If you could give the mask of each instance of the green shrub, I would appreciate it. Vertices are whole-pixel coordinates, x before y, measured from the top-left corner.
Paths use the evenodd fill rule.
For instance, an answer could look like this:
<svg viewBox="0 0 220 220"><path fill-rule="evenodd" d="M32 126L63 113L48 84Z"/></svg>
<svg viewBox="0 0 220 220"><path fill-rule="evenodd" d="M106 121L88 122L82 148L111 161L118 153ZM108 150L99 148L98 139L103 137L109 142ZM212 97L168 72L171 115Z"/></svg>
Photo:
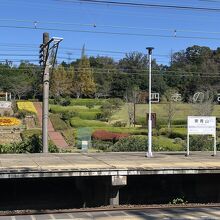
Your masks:
<svg viewBox="0 0 220 220"><path fill-rule="evenodd" d="M0 153L38 153L42 152L43 147L42 144L42 137L36 134L33 135L23 140L22 142L9 144L1 145L0 146ZM50 141L49 144L48 150L52 153L59 152L58 148L53 144Z"/></svg>
<svg viewBox="0 0 220 220"><path fill-rule="evenodd" d="M146 136L136 135L137 136L132 136L125 138L120 139L120 140L113 145L113 147L111 147L111 151L117 152L121 152L138 151L146 151L147 143L148 138Z"/></svg>
<svg viewBox="0 0 220 220"><path fill-rule="evenodd" d="M92 147L99 150L104 151L110 151L110 150L113 145L114 144L110 141L93 140L92 143Z"/></svg>
<svg viewBox="0 0 220 220"><path fill-rule="evenodd" d="M80 112L79 111L78 116L79 118L89 120L96 120L97 118L97 114L99 113L95 112L89 112L91 111L87 112L82 112L84 111Z"/></svg>
<svg viewBox="0 0 220 220"><path fill-rule="evenodd" d="M29 130L24 130L21 134L22 141L23 140L27 139L34 135L36 135L40 136L42 133L43 132L39 129L31 129Z"/></svg>
<svg viewBox="0 0 220 220"><path fill-rule="evenodd" d="M95 103L89 102L86 104L86 107L90 109L94 108L95 105L93 104Z"/></svg>
<svg viewBox="0 0 220 220"><path fill-rule="evenodd" d="M78 113L74 111L64 111L66 112L62 112L61 115L61 119L67 121L74 117L78 116Z"/></svg>
<svg viewBox="0 0 220 220"><path fill-rule="evenodd" d="M116 110L120 108L124 103L122 99L118 98L112 98L107 100L108 102L109 103L110 103L114 110Z"/></svg>
<svg viewBox="0 0 220 220"><path fill-rule="evenodd" d="M136 123L137 125L141 125L145 127L147 126L147 122L146 117L136 117Z"/></svg>
<svg viewBox="0 0 220 220"><path fill-rule="evenodd" d="M189 139L190 147L190 151L212 151L213 149L213 138L211 136L205 135L193 135L195 136L190 136L190 141Z"/></svg>
<svg viewBox="0 0 220 220"><path fill-rule="evenodd" d="M186 142L177 143L175 142L171 139L164 137L153 137L153 151L183 151L184 149L184 143Z"/></svg>
<svg viewBox="0 0 220 220"><path fill-rule="evenodd" d="M95 105L93 106L98 105L102 105L105 101L106 103L106 99L83 99L79 98L81 99L71 99L71 105L74 105L87 106L89 103Z"/></svg>
<svg viewBox="0 0 220 220"><path fill-rule="evenodd" d="M66 122L61 119L59 114L50 114L50 118L51 122L52 123L55 130L64 130L69 128L69 127Z"/></svg>
<svg viewBox="0 0 220 220"><path fill-rule="evenodd" d="M187 125L187 120L183 119L177 119L179 120L174 120L172 121L172 125Z"/></svg>
<svg viewBox="0 0 220 220"><path fill-rule="evenodd" d="M112 125L115 127L124 127L128 124L126 122L118 121L114 122Z"/></svg>
<svg viewBox="0 0 220 220"><path fill-rule="evenodd" d="M75 145L74 130L73 128L69 128L71 129L62 130L62 134L67 142L69 146L74 146Z"/></svg>
<svg viewBox="0 0 220 220"><path fill-rule="evenodd" d="M75 117L71 119L70 122L71 126L74 127L102 127L109 126L106 123L94 120L83 120L78 117Z"/></svg>
<svg viewBox="0 0 220 220"><path fill-rule="evenodd" d="M170 138L172 139L177 138L186 139L186 128L173 128L170 130L166 128L162 128L159 130L159 134L161 135L165 135Z"/></svg>
<svg viewBox="0 0 220 220"><path fill-rule="evenodd" d="M26 116L35 115L33 112L31 112L23 110L18 110L14 116L20 119L24 119Z"/></svg>
<svg viewBox="0 0 220 220"><path fill-rule="evenodd" d="M134 136L129 136L131 137L121 139L117 142L114 145L111 149L113 151L145 151L147 150L148 140L147 136L136 135ZM153 151L180 151L185 150L181 142L181 144L177 144L173 142L173 140L163 137L153 137L152 145Z"/></svg>

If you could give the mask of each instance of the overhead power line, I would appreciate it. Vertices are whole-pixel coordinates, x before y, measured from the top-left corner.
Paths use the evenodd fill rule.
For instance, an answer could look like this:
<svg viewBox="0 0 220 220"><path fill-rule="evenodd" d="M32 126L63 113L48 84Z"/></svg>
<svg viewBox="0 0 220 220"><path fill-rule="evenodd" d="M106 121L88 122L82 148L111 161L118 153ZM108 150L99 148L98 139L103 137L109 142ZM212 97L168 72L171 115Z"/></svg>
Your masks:
<svg viewBox="0 0 220 220"><path fill-rule="evenodd" d="M220 32L218 31L207 31L191 29L185 29L167 28L154 28L148 27L150 28L144 27L131 26L117 25L111 25L92 23L73 23L59 22L53 21L55 22L41 21L37 21L37 25L38 24L36 27L36 21L32 20L27 20L9 19L0 19L0 22L4 21L3 22L7 21L9 22L30 23L35 26L33 27L36 29L38 28L40 24L53 24L60 25L77 26L97 28L105 28L122 29L139 30L154 31L158 31L175 32L176 35L176 32L194 33L211 34L220 34Z"/></svg>
<svg viewBox="0 0 220 220"><path fill-rule="evenodd" d="M85 33L98 34L111 35L126 36L145 37L154 37L167 38L186 39L191 39L210 40L220 40L220 38L216 37L190 36L178 35L180 36L175 35L171 35L155 34L134 33L123 32L119 32L101 31L83 30L72 29L68 29L50 28L42 28L40 27L36 28L28 26L24 26L4 25L0 25L0 28L10 28L21 29L25 29L51 31L55 31L72 32Z"/></svg>
<svg viewBox="0 0 220 220"><path fill-rule="evenodd" d="M59 0L57 1L68 2L77 2L86 3L101 4L119 6L135 7L148 8L154 8L169 9L190 10L203 11L216 12L220 12L220 8L201 7L190 6L174 5L155 4L144 3L130 2L115 1L97 0Z"/></svg>

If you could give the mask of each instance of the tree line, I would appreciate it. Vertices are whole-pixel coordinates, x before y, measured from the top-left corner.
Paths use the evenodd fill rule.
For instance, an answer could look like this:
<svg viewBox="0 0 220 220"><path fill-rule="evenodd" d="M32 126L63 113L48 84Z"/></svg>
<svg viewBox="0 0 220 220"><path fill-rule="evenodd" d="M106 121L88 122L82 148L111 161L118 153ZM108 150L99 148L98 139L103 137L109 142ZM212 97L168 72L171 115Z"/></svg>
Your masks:
<svg viewBox="0 0 220 220"><path fill-rule="evenodd" d="M95 56L86 57L84 50L81 58L69 63L63 62L54 69L50 76L50 97L57 97L59 96L64 97L68 96L77 98L82 97L117 97L127 99L136 91L148 91L148 58L145 54L138 52L127 53L123 58L116 62L113 58L105 56ZM178 92L182 95L183 101L188 101L191 96L196 92L200 91L218 93L220 73L220 48L213 50L208 47L194 45L185 49L172 54L169 65L160 65L154 58L152 64L152 91L160 93L161 97L167 90L172 89ZM37 65L22 60L19 66L14 66L12 62L7 61L0 64L0 90L3 91L11 92L16 99L42 97L42 69Z"/></svg>

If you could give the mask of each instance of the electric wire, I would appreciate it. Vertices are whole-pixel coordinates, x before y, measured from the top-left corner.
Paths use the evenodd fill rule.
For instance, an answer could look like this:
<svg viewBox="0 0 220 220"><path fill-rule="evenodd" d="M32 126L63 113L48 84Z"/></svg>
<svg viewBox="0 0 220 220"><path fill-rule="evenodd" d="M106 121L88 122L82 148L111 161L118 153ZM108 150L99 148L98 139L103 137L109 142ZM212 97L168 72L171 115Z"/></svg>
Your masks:
<svg viewBox="0 0 220 220"><path fill-rule="evenodd" d="M100 0L59 0L57 1L63 2L74 3L78 2L83 3L102 4L106 5L121 6L137 7L146 8L159 8L163 9L188 10L204 11L213 12L220 12L220 8L201 7L190 6L174 5L155 4L131 2L114 1Z"/></svg>
<svg viewBox="0 0 220 220"><path fill-rule="evenodd" d="M72 29L68 29L50 28L44 28L38 27L36 28L27 26L1 25L0 24L0 28L10 28L21 29L40 30L53 31L72 32L83 33L98 34L111 35L126 36L145 37L152 37L165 38L184 39L191 39L210 40L215 40L219 41L220 39L220 38L216 37L208 37L196 36L172 35L153 34L134 33L123 32L119 32L101 31L84 30Z"/></svg>

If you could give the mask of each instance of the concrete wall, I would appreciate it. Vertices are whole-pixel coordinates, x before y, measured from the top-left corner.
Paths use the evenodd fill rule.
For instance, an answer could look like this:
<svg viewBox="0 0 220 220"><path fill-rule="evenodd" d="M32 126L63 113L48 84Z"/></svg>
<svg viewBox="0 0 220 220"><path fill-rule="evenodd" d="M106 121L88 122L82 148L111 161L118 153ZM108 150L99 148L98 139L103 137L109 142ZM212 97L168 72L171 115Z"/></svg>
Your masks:
<svg viewBox="0 0 220 220"><path fill-rule="evenodd" d="M75 208L100 206L109 204L111 191L111 178L107 176L105 177L77 177L55 178L41 178L19 179L4 179L0 180L0 193L1 197L0 202L0 210L11 209L30 209L61 208ZM183 198L189 202L220 202L220 174L205 174L201 175L167 175L127 176L127 185L120 188L120 204L143 204L164 203L168 203L177 198Z"/></svg>

